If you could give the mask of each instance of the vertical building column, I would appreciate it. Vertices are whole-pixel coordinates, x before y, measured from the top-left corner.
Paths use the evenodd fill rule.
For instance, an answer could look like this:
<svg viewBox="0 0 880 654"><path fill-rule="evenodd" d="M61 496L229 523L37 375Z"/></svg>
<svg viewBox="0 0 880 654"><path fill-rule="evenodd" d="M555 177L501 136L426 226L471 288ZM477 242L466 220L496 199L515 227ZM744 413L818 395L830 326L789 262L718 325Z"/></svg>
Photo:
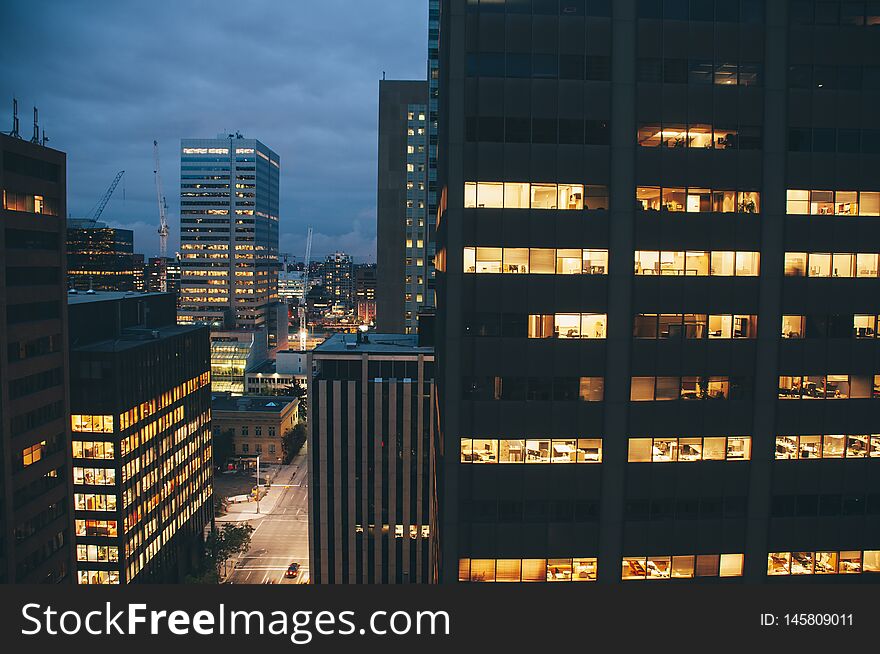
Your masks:
<svg viewBox="0 0 880 654"><path fill-rule="evenodd" d="M327 470L328 466L327 455L327 442L328 438L327 429L327 381L319 381L317 385L317 391L320 398L318 408L319 412L318 419L319 424L318 443L318 462L319 478L317 487L311 486L319 495L320 499L317 520L320 526L319 551L320 566L318 583L330 583L328 563L329 548L330 548L328 528L329 523L328 502Z"/></svg>
<svg viewBox="0 0 880 654"><path fill-rule="evenodd" d="M778 363L781 323L784 268L786 196L787 72L787 40L788 33L787 2L767 2L765 38L765 79L764 100L762 218L759 313L752 445L744 575L749 582L762 581L766 575L766 556L768 549L769 510L771 499L772 466L775 454L776 410L778 391Z"/></svg>
<svg viewBox="0 0 880 654"><path fill-rule="evenodd" d="M329 508L332 512L334 524L333 546L334 554L334 572L333 579L334 583L343 583L342 571L343 567L343 550L344 536L342 526L342 509L344 502L342 495L342 481L343 471L341 454L342 446L342 380L332 380L333 396L332 400L333 424L332 442L333 446L333 487L332 502Z"/></svg>
<svg viewBox="0 0 880 654"><path fill-rule="evenodd" d="M401 511L401 521L403 528L401 563L402 581L405 583L411 580L413 572L410 567L410 552L411 542L409 531L413 522L411 511L411 489L412 441L413 430L412 425L412 397L413 385L411 381L405 381L402 385L402 449L403 453L401 471L402 478Z"/></svg>
<svg viewBox="0 0 880 654"><path fill-rule="evenodd" d="M608 331L604 397L605 401L598 565L597 578L600 583L614 583L619 580L623 530L623 509L625 489L630 382L631 330L627 327L632 321L632 304L634 209L635 186L633 140L636 130L635 117L636 0L616 0L613 4L611 94L611 149L608 308Z"/></svg>
<svg viewBox="0 0 880 654"><path fill-rule="evenodd" d="M355 528L357 511L356 506L356 488L357 480L356 459L356 435L355 426L357 421L356 404L357 381L349 380L346 384L346 403L347 411L346 415L347 431L346 465L347 491L346 509L348 518L347 532L344 536L348 544L348 571L347 582L353 584L359 583L356 576L357 566L356 558L357 554Z"/></svg>

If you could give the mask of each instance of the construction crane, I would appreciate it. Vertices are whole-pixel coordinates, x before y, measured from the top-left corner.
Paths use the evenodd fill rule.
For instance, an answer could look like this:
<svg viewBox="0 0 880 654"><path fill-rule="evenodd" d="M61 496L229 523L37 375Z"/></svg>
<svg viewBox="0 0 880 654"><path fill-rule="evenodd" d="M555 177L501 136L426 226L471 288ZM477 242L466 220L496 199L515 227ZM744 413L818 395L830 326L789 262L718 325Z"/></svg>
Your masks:
<svg viewBox="0 0 880 654"><path fill-rule="evenodd" d="M111 197L120 181L125 174L125 170L121 170L116 175L113 181L107 190L90 212L87 217L94 221L98 221Z"/></svg>
<svg viewBox="0 0 880 654"><path fill-rule="evenodd" d="M306 246L304 271L303 276L303 286L298 310L299 324L299 332L300 350L305 352L308 333L307 326L307 302L306 298L308 290L309 280L309 272L313 230L311 226L308 229Z"/></svg>
<svg viewBox="0 0 880 654"><path fill-rule="evenodd" d="M167 220L167 205L164 197L162 193L158 144L154 139L154 173L160 222L158 230L160 245L160 256L163 260L167 255L167 243L169 231ZM163 292L167 290L167 278L163 276L161 282L161 289Z"/></svg>

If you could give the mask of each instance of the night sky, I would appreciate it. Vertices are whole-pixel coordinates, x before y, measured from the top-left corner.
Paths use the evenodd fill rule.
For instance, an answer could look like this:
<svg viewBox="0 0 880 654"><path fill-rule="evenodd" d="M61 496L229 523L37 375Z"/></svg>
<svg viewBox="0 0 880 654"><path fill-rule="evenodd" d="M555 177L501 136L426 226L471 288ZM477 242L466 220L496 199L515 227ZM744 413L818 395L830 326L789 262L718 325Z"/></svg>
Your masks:
<svg viewBox="0 0 880 654"><path fill-rule="evenodd" d="M375 215L378 81L385 70L389 79L425 79L427 49L427 0L333 0L93 1L3 0L0 4L0 131L12 129L12 95L18 98L22 137L31 138L33 105L37 106L51 146L68 153L68 212L74 217L87 215L121 168L127 172L101 218L107 223L135 230L135 250L154 257L158 251L158 213L153 175L153 138L159 140L163 188L168 203L171 228L169 252L176 251L179 241L179 139L211 137L238 130L247 138L258 138L281 157L281 251L302 258L307 225L314 225L313 254L319 257L340 248L362 261L375 261Z"/></svg>

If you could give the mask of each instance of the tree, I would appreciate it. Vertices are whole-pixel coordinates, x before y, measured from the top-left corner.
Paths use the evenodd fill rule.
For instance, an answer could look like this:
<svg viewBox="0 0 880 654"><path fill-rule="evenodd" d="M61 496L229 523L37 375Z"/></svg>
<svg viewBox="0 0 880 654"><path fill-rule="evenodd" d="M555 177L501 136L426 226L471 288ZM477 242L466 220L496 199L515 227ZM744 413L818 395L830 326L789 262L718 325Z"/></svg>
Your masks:
<svg viewBox="0 0 880 654"><path fill-rule="evenodd" d="M300 383L300 380L294 379L289 394L295 397L299 400L298 411L299 416L302 421L307 421L307 387L305 383Z"/></svg>
<svg viewBox="0 0 880 654"><path fill-rule="evenodd" d="M233 438L234 434L234 429L230 428L214 436L212 444L213 448L215 465L224 469L228 458L235 455Z"/></svg>
<svg viewBox="0 0 880 654"><path fill-rule="evenodd" d="M205 542L205 556L201 568L197 574L186 577L186 583L209 584L218 584L220 577L220 568L227 559L237 554L245 552L249 549L251 538L254 528L249 524L224 523L221 527L212 530Z"/></svg>
<svg viewBox="0 0 880 654"><path fill-rule="evenodd" d="M300 450L305 442L307 430L305 423L300 422L291 429L284 433L282 437L283 462L287 465Z"/></svg>

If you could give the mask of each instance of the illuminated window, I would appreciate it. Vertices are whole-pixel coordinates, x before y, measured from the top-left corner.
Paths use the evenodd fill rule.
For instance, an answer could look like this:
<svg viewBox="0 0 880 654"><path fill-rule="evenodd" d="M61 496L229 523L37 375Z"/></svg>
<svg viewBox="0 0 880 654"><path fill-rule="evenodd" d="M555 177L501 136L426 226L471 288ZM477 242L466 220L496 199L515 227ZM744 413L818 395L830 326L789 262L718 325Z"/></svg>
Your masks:
<svg viewBox="0 0 880 654"><path fill-rule="evenodd" d="M714 251L710 252L700 251L654 251L636 250L634 275L708 276L757 276L759 272L760 252L752 252Z"/></svg>
<svg viewBox="0 0 880 654"><path fill-rule="evenodd" d="M539 463L558 464L581 463L602 463L602 439L591 438L546 439L493 439L461 438L460 463L471 463L534 464Z"/></svg>
<svg viewBox="0 0 880 654"><path fill-rule="evenodd" d="M751 437L746 436L719 437L669 437L647 438L629 438L628 463L648 462L690 462L708 460L749 460L751 452Z"/></svg>
<svg viewBox="0 0 880 654"><path fill-rule="evenodd" d="M880 571L880 550L871 550L865 551L856 550L852 551L827 551L769 552L768 557L767 576L779 576L825 574L851 574L874 573Z"/></svg>
<svg viewBox="0 0 880 654"><path fill-rule="evenodd" d="M804 338L805 332L805 323L806 317L802 315L782 315L782 338L797 339Z"/></svg>

